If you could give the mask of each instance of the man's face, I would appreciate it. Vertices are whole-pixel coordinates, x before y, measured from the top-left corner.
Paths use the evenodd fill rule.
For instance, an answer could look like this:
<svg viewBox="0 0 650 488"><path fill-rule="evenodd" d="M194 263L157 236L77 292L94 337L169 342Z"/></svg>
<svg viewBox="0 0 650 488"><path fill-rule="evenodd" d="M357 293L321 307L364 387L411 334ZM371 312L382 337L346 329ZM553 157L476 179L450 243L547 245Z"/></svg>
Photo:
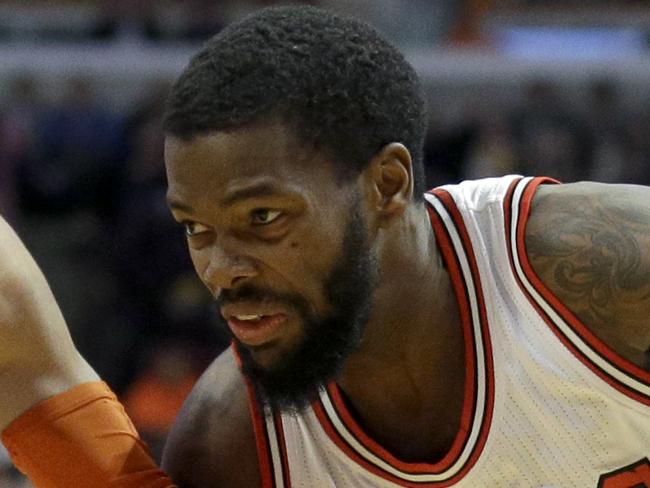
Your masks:
<svg viewBox="0 0 650 488"><path fill-rule="evenodd" d="M267 401L282 408L301 408L312 398L317 388L335 377L340 371L346 358L359 345L371 306L371 297L377 273L377 266L368 240L362 206L355 180L340 184L333 165L324 154L304 149L281 123L265 123L242 129L197 137L188 142L169 137L166 142L165 154L169 184L168 199L175 218L186 225L190 253L197 273L221 304L221 311L240 353L244 371Z"/></svg>

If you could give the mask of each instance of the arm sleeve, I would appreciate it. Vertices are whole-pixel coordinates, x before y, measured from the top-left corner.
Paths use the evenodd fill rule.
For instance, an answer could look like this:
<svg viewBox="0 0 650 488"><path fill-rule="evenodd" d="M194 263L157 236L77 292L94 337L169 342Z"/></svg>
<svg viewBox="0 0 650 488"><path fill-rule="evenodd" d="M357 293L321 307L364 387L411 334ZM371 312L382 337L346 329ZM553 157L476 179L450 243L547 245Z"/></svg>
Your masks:
<svg viewBox="0 0 650 488"><path fill-rule="evenodd" d="M2 432L2 441L7 448L16 467L26 474L37 488L89 487L96 488L176 488L172 481L156 464L115 395L104 382L92 382L82 384L68 391L41 402L15 420Z"/></svg>

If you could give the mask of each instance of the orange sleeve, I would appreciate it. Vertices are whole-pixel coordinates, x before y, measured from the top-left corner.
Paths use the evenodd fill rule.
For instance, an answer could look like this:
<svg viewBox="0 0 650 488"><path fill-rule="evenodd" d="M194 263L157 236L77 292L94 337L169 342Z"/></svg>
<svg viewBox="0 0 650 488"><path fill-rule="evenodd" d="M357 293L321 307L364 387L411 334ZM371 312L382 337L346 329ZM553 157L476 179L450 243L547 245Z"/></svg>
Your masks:
<svg viewBox="0 0 650 488"><path fill-rule="evenodd" d="M28 476L37 488L89 487L96 488L176 488L173 482L156 464L115 395L104 382L92 382L82 384L68 391L41 402L15 420L2 434L2 439L17 467Z"/></svg>

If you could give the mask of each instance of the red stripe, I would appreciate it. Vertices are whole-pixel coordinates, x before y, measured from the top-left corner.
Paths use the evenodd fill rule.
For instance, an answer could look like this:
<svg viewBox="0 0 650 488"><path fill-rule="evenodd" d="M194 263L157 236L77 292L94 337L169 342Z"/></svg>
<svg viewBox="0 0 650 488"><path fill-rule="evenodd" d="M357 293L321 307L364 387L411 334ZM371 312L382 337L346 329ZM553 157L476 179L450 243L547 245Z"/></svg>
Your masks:
<svg viewBox="0 0 650 488"><path fill-rule="evenodd" d="M478 302L483 347L484 347L487 395L480 436L468 461L459 476L464 476L476 462L485 445L491 424L494 406L494 373L493 354L490 337L483 289L477 264L470 237L461 215L452 197L448 192L441 190L436 190L435 195L444 203L445 207L452 217L463 244L469 263ZM454 273L449 272L454 277L461 276L459 269ZM465 331L472 326L471 319L465 327ZM469 314L470 309L468 303L465 307L461 306L461 310L466 307ZM471 371L476 375L476 365ZM474 361L474 354L470 360ZM444 249L445 245L440 247ZM464 408L464 417L466 412Z"/></svg>
<svg viewBox="0 0 650 488"><path fill-rule="evenodd" d="M324 430L330 438L337 446L342 451L351 459L363 468L377 476L392 482L403 486L416 487L427 487L431 484L419 483L410 483L399 478L391 474L386 472L360 455L357 451L352 448L338 432L331 421L321 402L319 401L312 404L313 409L320 423Z"/></svg>
<svg viewBox="0 0 650 488"><path fill-rule="evenodd" d="M269 438L264 417L260 409L256 394L252 383L244 376L247 388L250 413L253 425L257 448L259 469L262 480L262 488L275 488L273 467L269 444ZM234 343L231 346L239 367L241 368L241 359Z"/></svg>
<svg viewBox="0 0 650 488"><path fill-rule="evenodd" d="M400 486L412 488L445 488L454 484L458 480L454 479L438 482L410 482L385 471L363 457L346 442L333 425L326 411L320 402L313 403L313 409L320 423L327 434L337 446L342 451L351 459L367 471L381 478L396 484Z"/></svg>
<svg viewBox="0 0 650 488"><path fill-rule="evenodd" d="M337 385L333 384L329 386L330 397L338 415L348 429L365 448L392 466L404 472L411 474L436 474L444 472L453 462L457 458L464 443L462 441L459 448L455 449L459 436L458 434L450 451L441 461L434 463L411 463L400 460L384 448L365 433L351 414L348 409ZM454 457L449 462L448 459L456 451L458 451ZM461 428L460 433L465 431Z"/></svg>
<svg viewBox="0 0 650 488"><path fill-rule="evenodd" d="M283 473L283 477L285 488L291 488L291 481L289 465L286 447L286 442L283 425L282 418L281 414L274 414L274 421L280 453L282 464Z"/></svg>
<svg viewBox="0 0 650 488"><path fill-rule="evenodd" d="M398 459L366 434L356 421L349 411L338 387L333 383L329 388L330 397L339 417L345 426L366 449L376 456L397 469L408 474L440 474L450 468L458 458L467 442L474 418L477 377L474 330L472 326L471 309L459 262L445 227L435 210L428 208L431 220L443 258L447 266L458 302L463 329L466 363L465 394L459 431L449 451L442 460L435 463L409 463ZM332 423L321 402L315 402L313 406L317 417L325 431L338 447L352 459L369 471L388 480L404 486L423 487L446 487L458 482L471 469L484 447L492 418L494 394L494 379L491 347L488 333L485 306L478 271L468 234L459 212L449 194L436 192L437 196L443 200L455 221L461 238L464 242L478 297L479 308L483 330L484 349L487 360L486 368L487 394L484 416L480 436L474 449L463 469L450 479L437 482L410 482L388 473L363 457L345 441Z"/></svg>
<svg viewBox="0 0 650 488"><path fill-rule="evenodd" d="M642 382L650 383L650 373L643 370L615 352L602 341L570 310L561 301L542 281L535 272L528 258L525 243L525 231L531 211L533 199L536 191L542 183L556 182L548 178L535 178L528 185L524 191L519 206L519 211L516 240L519 262L526 277L535 289L542 297L585 343L625 374ZM613 378L605 371L588 358L561 330L542 309L514 273L520 286L532 304L554 333L561 341L574 355L578 359L587 366L603 380L622 393L646 405L650 405L650 397L645 395ZM515 270L509 242L508 246L511 264Z"/></svg>

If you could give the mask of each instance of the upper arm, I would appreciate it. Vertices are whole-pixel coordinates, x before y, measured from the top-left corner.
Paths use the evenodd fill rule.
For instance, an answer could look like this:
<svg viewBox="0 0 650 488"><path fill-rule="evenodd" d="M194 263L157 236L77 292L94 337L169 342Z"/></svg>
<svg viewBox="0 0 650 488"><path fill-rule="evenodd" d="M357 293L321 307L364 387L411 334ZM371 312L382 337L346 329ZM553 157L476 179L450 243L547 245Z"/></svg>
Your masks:
<svg viewBox="0 0 650 488"><path fill-rule="evenodd" d="M163 457L163 468L181 488L241 487L252 488L261 486L254 432L249 412L246 385L235 361L232 351L228 349L207 369L188 398L168 438Z"/></svg>
<svg viewBox="0 0 650 488"><path fill-rule="evenodd" d="M650 188L631 185L609 185L594 183L576 183L574 184L541 186L535 197L526 233L526 246L532 266L545 284L602 340L622 356L642 367L648 368L645 352L650 348Z"/></svg>

